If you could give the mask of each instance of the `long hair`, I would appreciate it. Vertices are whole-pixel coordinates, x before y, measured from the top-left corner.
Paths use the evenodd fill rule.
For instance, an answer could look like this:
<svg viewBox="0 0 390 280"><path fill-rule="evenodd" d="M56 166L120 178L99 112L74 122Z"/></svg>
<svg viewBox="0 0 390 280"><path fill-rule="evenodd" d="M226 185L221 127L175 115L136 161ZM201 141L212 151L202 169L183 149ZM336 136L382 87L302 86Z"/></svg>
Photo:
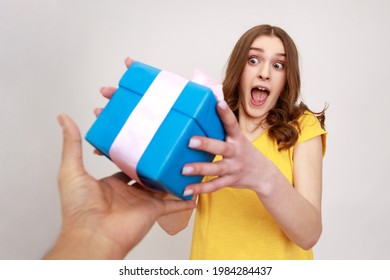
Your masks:
<svg viewBox="0 0 390 280"><path fill-rule="evenodd" d="M254 40L260 36L276 36L281 40L284 46L286 55L286 83L274 108L270 110L265 119L269 127L268 132L270 137L277 140L279 150L287 149L293 146L297 142L300 130L298 119L307 111L313 113L318 119L323 129L325 125L325 113L326 107L319 113L312 112L302 101L298 102L300 95L300 85L301 87L298 55L298 51L292 39L285 31L278 27L267 25L260 25L252 28L243 34L236 44L229 59L223 84L224 98L238 119L238 112L241 100L240 95L240 86L239 84L241 76L247 62L249 50Z"/></svg>

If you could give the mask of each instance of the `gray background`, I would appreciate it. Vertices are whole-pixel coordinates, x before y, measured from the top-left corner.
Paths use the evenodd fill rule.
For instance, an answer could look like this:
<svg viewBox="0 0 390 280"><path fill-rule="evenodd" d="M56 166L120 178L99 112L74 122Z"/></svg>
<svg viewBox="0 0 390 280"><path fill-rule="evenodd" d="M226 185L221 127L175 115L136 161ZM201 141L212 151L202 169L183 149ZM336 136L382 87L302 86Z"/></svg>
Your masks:
<svg viewBox="0 0 390 280"><path fill-rule="evenodd" d="M328 147L325 159L323 203L324 233L315 249L316 259L390 259L389 182L389 104L390 2L374 0L366 1L262 1L258 0L222 1L153 1L149 0L131 1L0 0L0 90L1 98L0 121L0 157L0 259L40 259L54 242L60 226L60 212L56 178L62 141L61 133L55 118L61 111L70 114L79 125L84 135L94 120L93 108L107 103L97 90L104 85L115 85L125 70L123 59L128 56L189 78L196 67L200 68L215 79L222 80L227 59L235 43L244 31L255 25L266 23L283 27L293 38L300 50L304 101L315 110L320 110L326 102L330 105L327 115ZM192 226L175 237L168 236L156 225L144 240L128 255L128 259L188 259ZM84 142L85 167L96 177L102 177L118 170L105 158L92 155L93 148Z"/></svg>

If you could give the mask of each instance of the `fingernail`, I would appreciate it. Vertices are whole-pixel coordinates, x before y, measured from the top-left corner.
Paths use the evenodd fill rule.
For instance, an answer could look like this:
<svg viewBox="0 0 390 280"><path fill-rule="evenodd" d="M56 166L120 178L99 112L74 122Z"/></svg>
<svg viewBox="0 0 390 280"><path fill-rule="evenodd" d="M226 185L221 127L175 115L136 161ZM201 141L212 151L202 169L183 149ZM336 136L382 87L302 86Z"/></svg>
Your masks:
<svg viewBox="0 0 390 280"><path fill-rule="evenodd" d="M225 110L227 108L227 104L225 100L223 100L219 102L218 105L222 110Z"/></svg>
<svg viewBox="0 0 390 280"><path fill-rule="evenodd" d="M188 196L193 195L194 192L192 191L194 190L188 189L183 192L183 196Z"/></svg>
<svg viewBox="0 0 390 280"><path fill-rule="evenodd" d="M201 145L201 141L200 140L195 138L191 138L189 142L189 147L191 148L195 148L200 146Z"/></svg>
<svg viewBox="0 0 390 280"><path fill-rule="evenodd" d="M191 174L194 170L195 169L191 166L184 166L182 170L182 174L186 175L187 174Z"/></svg>

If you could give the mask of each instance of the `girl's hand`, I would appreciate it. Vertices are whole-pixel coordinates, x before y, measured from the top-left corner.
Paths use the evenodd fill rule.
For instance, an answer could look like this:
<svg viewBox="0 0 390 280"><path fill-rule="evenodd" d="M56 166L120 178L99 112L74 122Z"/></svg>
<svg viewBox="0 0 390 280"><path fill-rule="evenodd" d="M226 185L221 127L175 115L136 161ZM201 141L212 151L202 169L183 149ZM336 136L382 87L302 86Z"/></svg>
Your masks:
<svg viewBox="0 0 390 280"><path fill-rule="evenodd" d="M185 165L182 171L183 175L193 175L216 176L216 178L207 182L190 185L185 189L185 195L212 192L227 186L239 188L248 188L260 192L265 190L268 182L271 180L277 170L276 166L252 145L248 138L242 133L236 118L225 101L220 101L217 106L217 111L223 123L226 133L226 140L222 141L205 137L194 137L190 140L189 147L222 156L222 160L210 163L190 163Z"/></svg>
<svg viewBox="0 0 390 280"><path fill-rule="evenodd" d="M118 88L110 86L100 87L100 92L105 98L110 99L112 99L111 98L117 89ZM127 68L129 68L133 62L133 59L130 58L126 58L124 62ZM102 108L95 108L94 111L95 116L98 117L102 111L104 109ZM102 155L102 153L96 149L95 148L94 153L98 155Z"/></svg>

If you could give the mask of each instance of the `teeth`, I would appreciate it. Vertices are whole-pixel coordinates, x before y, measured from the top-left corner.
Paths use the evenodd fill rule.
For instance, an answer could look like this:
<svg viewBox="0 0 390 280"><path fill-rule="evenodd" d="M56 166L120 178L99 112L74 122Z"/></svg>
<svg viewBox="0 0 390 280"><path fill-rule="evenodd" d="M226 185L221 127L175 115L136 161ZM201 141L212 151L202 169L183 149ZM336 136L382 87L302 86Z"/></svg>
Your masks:
<svg viewBox="0 0 390 280"><path fill-rule="evenodd" d="M264 91L268 91L268 89L260 87L257 87L258 90Z"/></svg>

